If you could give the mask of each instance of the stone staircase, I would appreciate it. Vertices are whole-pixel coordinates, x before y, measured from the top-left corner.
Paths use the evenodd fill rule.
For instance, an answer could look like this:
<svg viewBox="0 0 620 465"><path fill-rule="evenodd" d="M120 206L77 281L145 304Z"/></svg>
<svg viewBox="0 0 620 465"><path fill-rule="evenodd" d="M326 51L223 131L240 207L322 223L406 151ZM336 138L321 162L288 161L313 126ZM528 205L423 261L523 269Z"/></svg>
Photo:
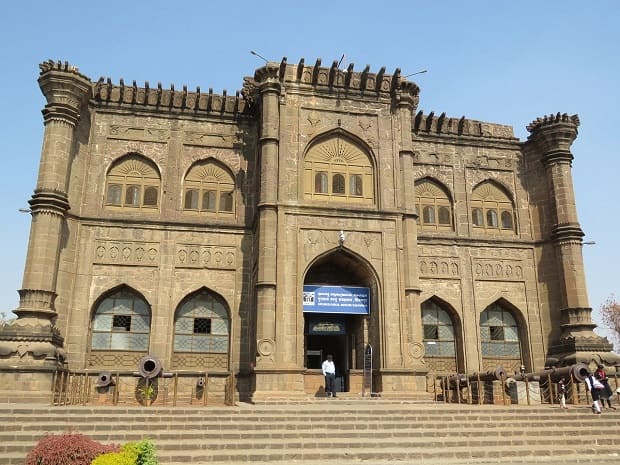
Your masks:
<svg viewBox="0 0 620 465"><path fill-rule="evenodd" d="M378 399L324 399L297 403L243 404L233 407L86 407L70 406L60 407L0 404L0 465L23 464L27 453L46 432L58 433L70 430L80 432L100 442L116 443L149 438L155 443L161 465L201 464L230 465L250 462L256 465L276 464L323 465L327 462L340 465L367 464L454 464L509 463L620 464L620 411L605 410L602 415L593 415L587 405L573 406L567 411L554 406L508 406L419 403Z"/></svg>

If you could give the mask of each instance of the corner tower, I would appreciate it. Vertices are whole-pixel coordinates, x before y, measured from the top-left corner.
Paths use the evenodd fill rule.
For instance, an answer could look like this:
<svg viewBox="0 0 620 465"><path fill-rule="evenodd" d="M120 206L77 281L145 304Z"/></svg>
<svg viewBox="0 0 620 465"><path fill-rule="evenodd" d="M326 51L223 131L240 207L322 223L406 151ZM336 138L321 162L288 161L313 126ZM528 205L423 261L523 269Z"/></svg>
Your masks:
<svg viewBox="0 0 620 465"><path fill-rule="evenodd" d="M67 193L70 174L70 163L75 150L75 129L80 119L80 113L91 94L91 81L67 63L48 61L40 65L39 85L47 101L43 112L45 131L37 183L34 193L29 201L32 220L22 287L19 291L20 299L19 306L14 312L19 318L0 332L0 365L19 366L21 372L31 372L33 377L19 376L14 371L10 374L0 371L0 375L13 376L12 380L5 380L1 384L12 389L12 397L18 392L27 392L36 398L48 399L54 370L64 363L63 339L55 325L57 314L55 306L59 260L65 216L70 207Z"/></svg>
<svg viewBox="0 0 620 465"><path fill-rule="evenodd" d="M527 128L530 133L526 145L534 151L544 167L549 193L550 233L546 239L552 243L555 251L555 262L559 278L559 308L551 308L552 321L559 323L559 337L551 341L548 353L548 364L568 365L578 362L589 362L594 359L602 361L609 365L616 365L618 357L611 352L613 346L606 339L595 334L593 330L596 326L591 319L591 309L588 300L582 252L584 234L578 221L572 177L572 163L573 157L570 148L577 135L580 122L578 116L559 113L534 120Z"/></svg>

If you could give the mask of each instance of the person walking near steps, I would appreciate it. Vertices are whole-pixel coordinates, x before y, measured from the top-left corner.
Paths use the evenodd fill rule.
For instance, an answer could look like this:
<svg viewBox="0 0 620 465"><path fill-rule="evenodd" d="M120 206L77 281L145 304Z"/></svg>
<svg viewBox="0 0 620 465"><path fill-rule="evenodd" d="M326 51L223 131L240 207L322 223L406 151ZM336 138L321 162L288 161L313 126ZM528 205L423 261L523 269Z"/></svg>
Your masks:
<svg viewBox="0 0 620 465"><path fill-rule="evenodd" d="M592 400L592 412L596 414L601 414L601 410L600 397L601 393L604 388L603 384L591 374L589 374L585 379L586 388L590 393Z"/></svg>
<svg viewBox="0 0 620 465"><path fill-rule="evenodd" d="M615 410L617 409L611 405L611 400L613 397L613 392L609 384L608 378L605 371L604 366L599 364L595 373L595 377L600 381L603 386L603 388L600 393L600 399L601 407L605 409L605 401L607 401L608 408Z"/></svg>
<svg viewBox="0 0 620 465"><path fill-rule="evenodd" d="M325 378L325 390L327 397L336 397L335 367L333 360L333 356L331 354L327 356L327 358L322 365L322 371Z"/></svg>
<svg viewBox="0 0 620 465"><path fill-rule="evenodd" d="M566 382L564 377L561 377L559 381L558 382L558 398L562 409L569 409L566 405L566 392L567 394L566 386Z"/></svg>

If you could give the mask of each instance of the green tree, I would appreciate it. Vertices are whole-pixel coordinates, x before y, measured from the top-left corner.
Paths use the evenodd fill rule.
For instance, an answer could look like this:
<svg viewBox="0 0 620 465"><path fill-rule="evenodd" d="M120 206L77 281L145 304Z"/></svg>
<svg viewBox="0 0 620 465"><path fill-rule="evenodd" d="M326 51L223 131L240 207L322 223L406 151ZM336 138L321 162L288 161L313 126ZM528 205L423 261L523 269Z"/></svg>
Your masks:
<svg viewBox="0 0 620 465"><path fill-rule="evenodd" d="M611 331L611 336L616 348L620 348L620 304L616 299L615 295L611 294L607 299L600 307L601 318L606 327Z"/></svg>

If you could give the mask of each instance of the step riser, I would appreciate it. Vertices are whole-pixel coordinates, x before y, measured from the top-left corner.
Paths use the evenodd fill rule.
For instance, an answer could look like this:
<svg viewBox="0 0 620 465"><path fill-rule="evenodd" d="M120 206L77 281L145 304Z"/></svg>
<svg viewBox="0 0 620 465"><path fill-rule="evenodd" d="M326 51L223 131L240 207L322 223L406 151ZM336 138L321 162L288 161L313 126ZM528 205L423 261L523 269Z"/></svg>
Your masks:
<svg viewBox="0 0 620 465"><path fill-rule="evenodd" d="M382 405L332 403L328 419L322 406L291 405L287 406L201 409L137 408L49 408L0 408L0 464L23 464L25 456L46 432L78 431L99 442L116 444L148 438L156 444L161 465L216 462L220 465L233 462L252 462L256 465L279 463L288 465L292 460L306 460L318 463L336 460L341 464L355 460L372 462L387 461L393 463L416 460L439 460L487 458L510 459L548 456L552 453L557 457L588 453L592 457L606 457L620 449L620 412L606 411L604 415L592 415L586 406L565 411L548 407L514 409L491 407L462 407L456 409L441 405L419 407L415 405Z"/></svg>

